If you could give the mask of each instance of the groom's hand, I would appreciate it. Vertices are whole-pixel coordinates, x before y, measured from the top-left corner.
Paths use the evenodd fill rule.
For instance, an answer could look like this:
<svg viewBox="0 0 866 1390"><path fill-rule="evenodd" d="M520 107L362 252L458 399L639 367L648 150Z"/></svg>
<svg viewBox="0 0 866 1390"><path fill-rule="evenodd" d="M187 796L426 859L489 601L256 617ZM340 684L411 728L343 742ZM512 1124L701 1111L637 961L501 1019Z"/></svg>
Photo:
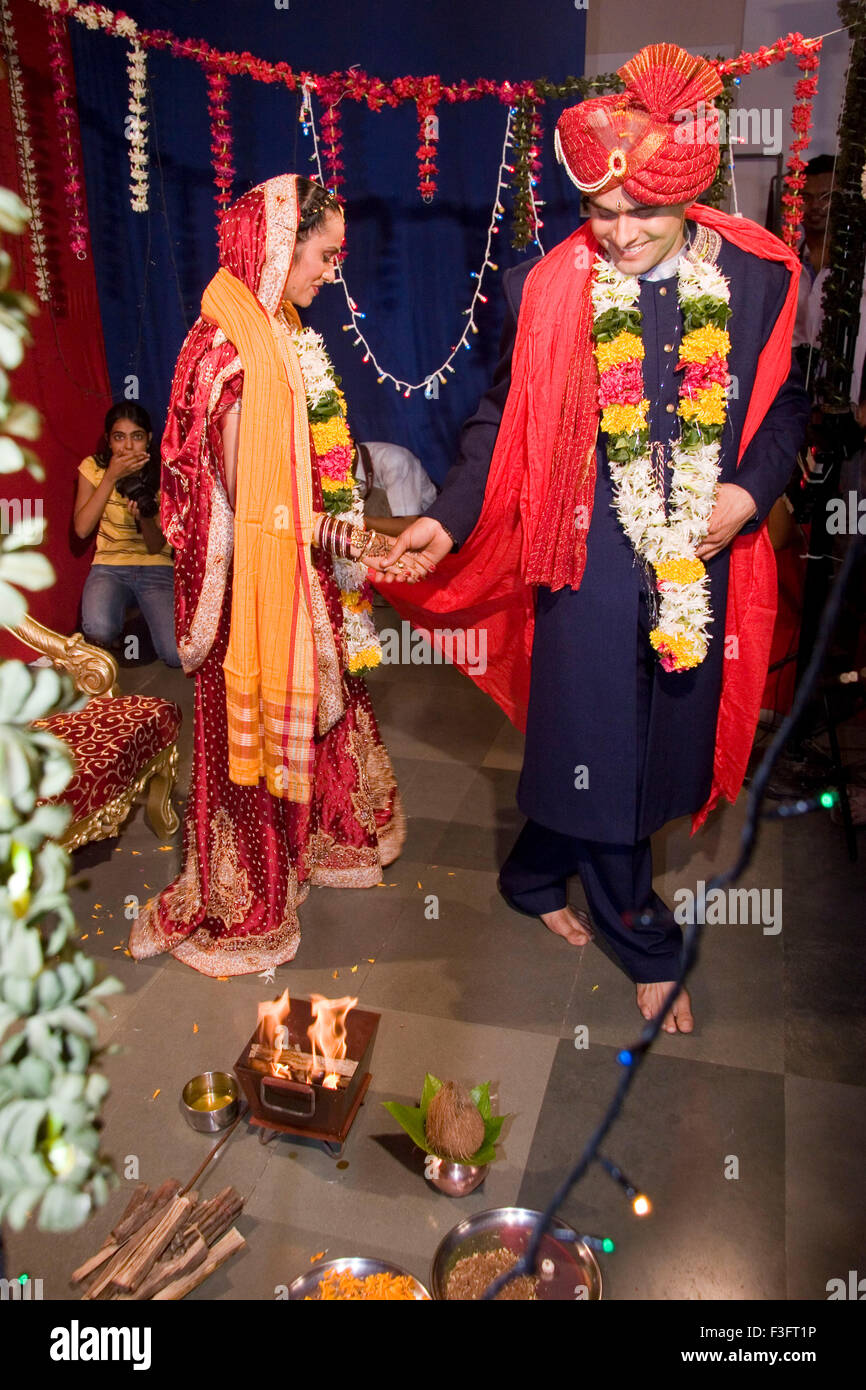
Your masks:
<svg viewBox="0 0 866 1390"><path fill-rule="evenodd" d="M438 521L422 516L403 531L386 556L370 558L369 568L376 570L385 581L413 582L426 577L433 573L438 562L452 550L454 543L451 537Z"/></svg>
<svg viewBox="0 0 866 1390"><path fill-rule="evenodd" d="M754 499L744 488L734 484L722 484L718 487L715 505L709 521L707 537L696 549L696 556L705 563L729 545L744 525L755 517L757 509Z"/></svg>

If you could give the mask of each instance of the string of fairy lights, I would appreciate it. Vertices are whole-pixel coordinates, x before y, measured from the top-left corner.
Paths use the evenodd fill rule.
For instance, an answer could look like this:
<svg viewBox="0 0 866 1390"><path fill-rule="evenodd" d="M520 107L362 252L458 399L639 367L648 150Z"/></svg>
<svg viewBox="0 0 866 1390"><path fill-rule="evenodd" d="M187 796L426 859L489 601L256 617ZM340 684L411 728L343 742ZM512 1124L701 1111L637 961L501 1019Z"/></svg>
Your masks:
<svg viewBox="0 0 866 1390"><path fill-rule="evenodd" d="M472 346L471 337L479 332L475 319L478 306L489 302L484 290L485 275L490 270L496 272L499 267L491 258L494 236L498 235L505 210L502 198L515 168L508 163L508 150L513 144L513 124L518 108L509 107L497 177L497 184L487 231L486 245L480 270L470 272L470 276L476 283L469 307L461 312L468 319L462 333L443 362L420 381L412 383L402 379L381 365L361 325L366 316L351 295L340 267L336 281L342 286L351 320L343 325L343 332L354 333L353 346L363 352L362 362L373 364L379 386L389 382L408 400L415 392L423 391L426 399L433 399L438 393L438 385L447 385L448 375L457 372L453 364L462 349L469 351ZM304 136L312 136L313 148L309 163L314 164L318 183L327 186L322 167L320 144L309 83L303 86L299 119ZM537 179L529 173L529 196L533 218L533 243L544 254L539 232L543 224L537 211L544 203L534 195Z"/></svg>
<svg viewBox="0 0 866 1390"><path fill-rule="evenodd" d="M648 1216L653 1210L650 1199L600 1148L620 1114L627 1096L670 1010L696 965L703 928L699 913L684 929L681 970L657 1015L646 1024L635 1044L619 1051L617 1058L622 1073L606 1110L571 1171L567 1174L536 1223L525 1249L513 1267L494 1281L481 1296L484 1300L495 1299L500 1290L515 1278L536 1273L544 1234L549 1230L560 1240L574 1236L557 1226L557 1213L594 1161L623 1191L636 1217ZM734 862L707 882L706 891L723 888L739 879L753 858L760 821L798 816L819 810L830 810L840 800L838 791L830 789L766 811L762 808L773 768L814 694L837 622L848 582L866 551L866 536L854 537L825 604L811 655L790 710L777 730L751 780L739 851ZM673 914L667 909L647 911L639 916L640 926L671 922ZM589 1248L611 1253L616 1249L611 1237L581 1236L577 1238Z"/></svg>

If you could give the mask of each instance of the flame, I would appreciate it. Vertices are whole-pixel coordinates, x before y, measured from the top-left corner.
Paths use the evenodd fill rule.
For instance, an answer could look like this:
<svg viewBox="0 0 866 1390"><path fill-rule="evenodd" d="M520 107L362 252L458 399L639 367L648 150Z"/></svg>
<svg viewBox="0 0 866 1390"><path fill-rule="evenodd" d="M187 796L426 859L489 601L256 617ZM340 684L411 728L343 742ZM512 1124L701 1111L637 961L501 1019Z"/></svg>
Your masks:
<svg viewBox="0 0 866 1390"><path fill-rule="evenodd" d="M317 1069L317 1049L323 1059L343 1060L347 1055L346 1018L351 1009L357 1005L359 999L347 996L332 1001L316 994L311 994L310 999L313 1022L307 1031L310 1041L313 1060L313 1071ZM337 1089L339 1085L339 1074L329 1071L322 1084L325 1089Z"/></svg>
<svg viewBox="0 0 866 1390"><path fill-rule="evenodd" d="M262 1046L276 1052L284 1050L288 1045L288 1031L284 1024L290 1013L290 999L288 987L277 1000L259 1002L258 1007L256 1041Z"/></svg>

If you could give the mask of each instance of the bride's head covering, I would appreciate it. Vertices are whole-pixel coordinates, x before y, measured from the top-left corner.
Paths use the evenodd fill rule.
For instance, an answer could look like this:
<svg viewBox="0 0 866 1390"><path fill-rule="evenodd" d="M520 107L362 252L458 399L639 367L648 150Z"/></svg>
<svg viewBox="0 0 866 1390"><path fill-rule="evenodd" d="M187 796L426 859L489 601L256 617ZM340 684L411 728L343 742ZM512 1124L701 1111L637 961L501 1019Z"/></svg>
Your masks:
<svg viewBox="0 0 866 1390"><path fill-rule="evenodd" d="M170 544L180 551L187 542L201 478L202 453L209 432L233 403L230 380L242 370L237 351L213 321L200 316L186 338L177 361L162 442L162 528ZM281 303L296 247L331 212L341 212L339 201L327 189L295 174L282 174L252 188L224 213L219 232L219 265L246 286L269 313L276 315Z"/></svg>

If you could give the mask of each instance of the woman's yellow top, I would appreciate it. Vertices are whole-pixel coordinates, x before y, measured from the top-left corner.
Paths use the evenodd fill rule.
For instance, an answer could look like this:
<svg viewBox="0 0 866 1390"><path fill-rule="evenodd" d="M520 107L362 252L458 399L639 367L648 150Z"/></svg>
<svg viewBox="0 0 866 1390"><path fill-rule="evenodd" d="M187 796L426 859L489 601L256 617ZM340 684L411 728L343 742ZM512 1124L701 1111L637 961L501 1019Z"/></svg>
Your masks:
<svg viewBox="0 0 866 1390"><path fill-rule="evenodd" d="M164 566L173 564L171 548L167 543L159 552L149 553L144 538L128 508L126 499L113 488L103 511L97 531L96 548L93 563L121 566L134 565L153 565ZM96 488L105 477L105 470L99 466L93 456L88 456L79 466L78 472Z"/></svg>

